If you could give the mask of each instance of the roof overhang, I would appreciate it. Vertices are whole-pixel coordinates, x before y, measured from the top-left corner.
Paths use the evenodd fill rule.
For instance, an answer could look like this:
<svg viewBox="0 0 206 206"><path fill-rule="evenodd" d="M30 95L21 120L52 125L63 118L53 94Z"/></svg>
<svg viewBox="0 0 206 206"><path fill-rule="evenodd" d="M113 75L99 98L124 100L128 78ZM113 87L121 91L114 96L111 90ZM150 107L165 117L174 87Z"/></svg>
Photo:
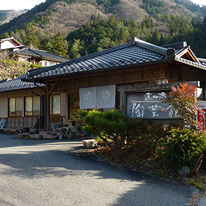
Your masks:
<svg viewBox="0 0 206 206"><path fill-rule="evenodd" d="M133 64L121 66L116 66L103 69L94 70L90 71L83 71L74 73L60 74L53 76L44 76L36 78L35 76L27 77L22 78L22 81L29 82L33 82L44 83L45 80L59 79L60 78L71 77L84 74L99 73L99 72L112 71L125 69L130 68L136 67L134 68L145 66L147 66L161 64L172 62L175 60L173 59L166 59L164 60L155 62L151 62L138 64ZM56 66L52 66L50 67L55 67L59 65L54 65ZM34 69L37 70L39 69ZM30 70L33 71L35 70ZM50 68L49 66L48 68Z"/></svg>

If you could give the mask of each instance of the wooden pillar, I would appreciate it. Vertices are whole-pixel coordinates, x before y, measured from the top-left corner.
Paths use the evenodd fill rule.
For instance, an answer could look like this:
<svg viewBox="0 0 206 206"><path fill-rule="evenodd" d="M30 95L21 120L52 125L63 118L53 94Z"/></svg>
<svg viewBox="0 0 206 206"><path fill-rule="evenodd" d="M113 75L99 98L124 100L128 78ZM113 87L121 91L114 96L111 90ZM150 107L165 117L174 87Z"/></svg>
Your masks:
<svg viewBox="0 0 206 206"><path fill-rule="evenodd" d="M46 81L45 94L45 102L44 106L45 104L45 110L44 108L45 114L45 127L46 131L49 131L50 129L50 117L51 119L50 114L50 96L49 87L49 83L50 82Z"/></svg>

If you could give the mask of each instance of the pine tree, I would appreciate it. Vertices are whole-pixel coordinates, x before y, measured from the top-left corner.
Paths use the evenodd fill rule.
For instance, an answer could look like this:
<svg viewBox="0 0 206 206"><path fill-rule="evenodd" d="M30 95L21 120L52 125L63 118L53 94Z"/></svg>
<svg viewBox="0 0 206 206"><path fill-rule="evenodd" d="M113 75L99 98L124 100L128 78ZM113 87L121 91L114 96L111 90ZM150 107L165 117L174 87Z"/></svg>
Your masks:
<svg viewBox="0 0 206 206"><path fill-rule="evenodd" d="M28 38L27 42L27 46L31 48L37 48L37 50L40 46L40 42L36 34L35 27L31 26L33 27L30 27L28 26L27 34Z"/></svg>
<svg viewBox="0 0 206 206"><path fill-rule="evenodd" d="M53 50L53 53L57 55L66 57L67 56L68 44L67 45L61 33L62 32L58 32L55 36L54 39L53 48L52 52Z"/></svg>
<svg viewBox="0 0 206 206"><path fill-rule="evenodd" d="M83 48L83 46L81 44L80 39L76 39L78 40L74 40L74 42L70 50L71 54L71 58L79 58L81 56L80 53L80 52Z"/></svg>
<svg viewBox="0 0 206 206"><path fill-rule="evenodd" d="M4 32L4 34L0 36L0 39L5 39L10 37L7 31L5 34Z"/></svg>

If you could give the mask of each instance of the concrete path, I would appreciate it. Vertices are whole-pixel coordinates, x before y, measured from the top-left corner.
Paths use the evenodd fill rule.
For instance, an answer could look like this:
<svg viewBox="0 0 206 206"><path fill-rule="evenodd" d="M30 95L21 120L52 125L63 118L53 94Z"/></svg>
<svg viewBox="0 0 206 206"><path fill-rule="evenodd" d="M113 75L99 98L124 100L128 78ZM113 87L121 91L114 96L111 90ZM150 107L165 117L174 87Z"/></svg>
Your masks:
<svg viewBox="0 0 206 206"><path fill-rule="evenodd" d="M150 175L139 172L132 172L125 169L116 167L105 162L100 162L83 155L75 155L70 152L83 147L80 141L61 141L39 140L18 140L16 135L0 135L0 206L184 206L188 205L189 199L195 190L193 188L177 182L163 179Z"/></svg>

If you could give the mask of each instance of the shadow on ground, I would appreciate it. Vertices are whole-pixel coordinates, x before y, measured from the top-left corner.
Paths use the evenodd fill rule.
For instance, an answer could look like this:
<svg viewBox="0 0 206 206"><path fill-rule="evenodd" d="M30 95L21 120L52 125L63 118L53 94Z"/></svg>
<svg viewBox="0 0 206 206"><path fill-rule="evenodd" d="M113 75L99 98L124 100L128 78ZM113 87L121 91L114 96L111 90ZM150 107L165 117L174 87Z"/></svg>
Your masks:
<svg viewBox="0 0 206 206"><path fill-rule="evenodd" d="M134 172L124 168L120 168L107 162L97 161L92 156L84 155L77 155L68 151L71 150L83 148L75 142L67 141L63 142L57 141L44 141L18 140L16 136L6 136L2 137L0 134L0 165L4 165L4 169L0 169L0 175L4 175L17 176L21 178L28 179L48 177L52 176L61 178L67 176L90 176L91 178L107 180L116 179L123 182L126 181L133 181L137 182L137 186L130 191L120 196L112 206L131 205L129 206L138 205L150 206L155 205L159 206L186 205L194 189L178 182L167 180L151 175L140 172ZM58 150L57 149L63 145L71 149ZM7 147L9 152L1 152L1 149L6 149ZM55 149L52 147L58 147Z"/></svg>

